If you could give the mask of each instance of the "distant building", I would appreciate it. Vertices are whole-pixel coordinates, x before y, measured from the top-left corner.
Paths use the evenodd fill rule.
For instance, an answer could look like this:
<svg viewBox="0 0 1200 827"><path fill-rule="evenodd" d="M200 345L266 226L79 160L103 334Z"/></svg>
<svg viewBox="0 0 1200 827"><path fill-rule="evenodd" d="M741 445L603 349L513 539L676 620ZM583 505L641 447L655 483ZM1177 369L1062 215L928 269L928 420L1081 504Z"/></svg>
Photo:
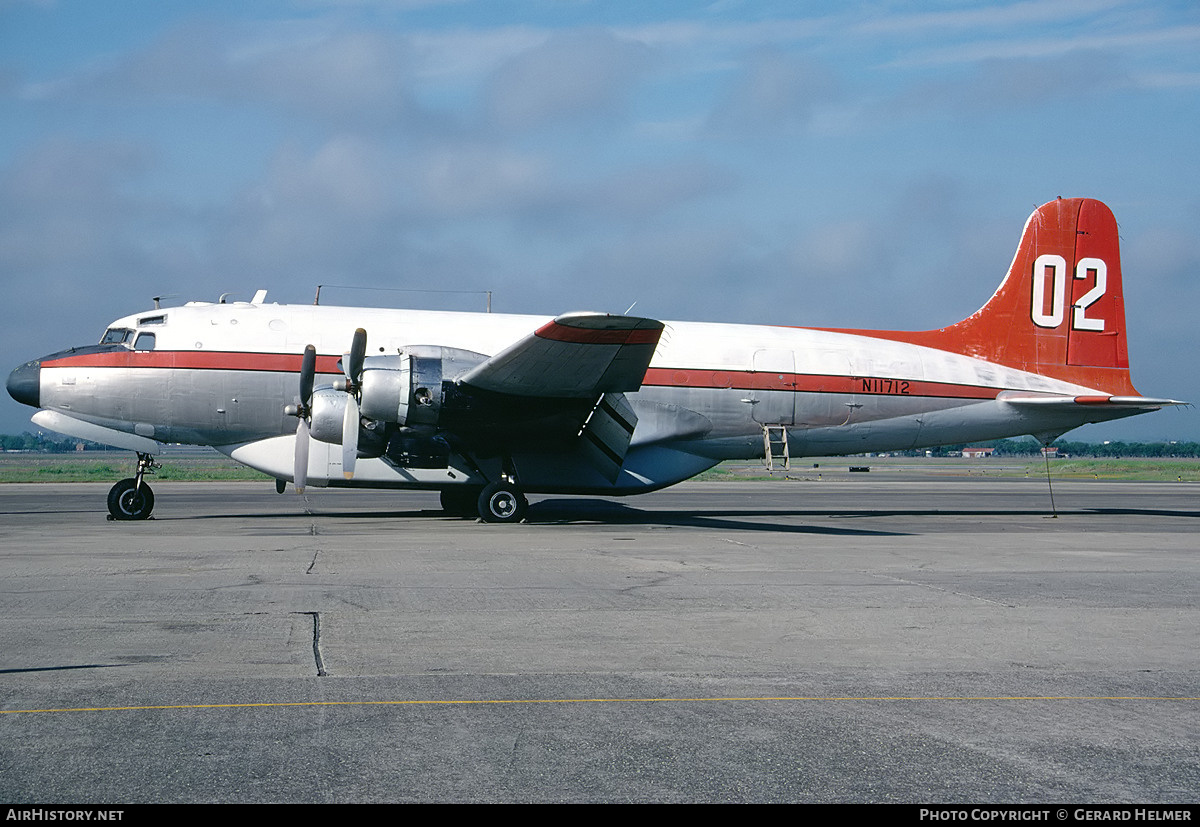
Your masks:
<svg viewBox="0 0 1200 827"><path fill-rule="evenodd" d="M969 447L962 450L962 456L965 458L970 458L974 459L990 457L996 449L988 447Z"/></svg>

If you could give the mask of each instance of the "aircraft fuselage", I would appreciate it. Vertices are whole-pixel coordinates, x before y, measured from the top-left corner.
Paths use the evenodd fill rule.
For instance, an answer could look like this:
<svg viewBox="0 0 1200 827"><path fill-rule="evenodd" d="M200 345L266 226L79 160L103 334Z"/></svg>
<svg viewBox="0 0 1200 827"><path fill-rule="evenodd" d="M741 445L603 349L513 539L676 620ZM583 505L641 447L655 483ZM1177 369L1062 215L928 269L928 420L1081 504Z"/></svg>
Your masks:
<svg viewBox="0 0 1200 827"><path fill-rule="evenodd" d="M1017 411L1001 399L1006 391L1083 395L1100 391L946 351L843 332L772 326L671 322L666 326L640 390L627 396L639 419L620 478L610 483L555 450L529 443L514 459L524 487L530 492L629 493L670 484L723 460L764 456L763 426L784 426L793 456L885 451L1064 429L1133 412L1091 411L1066 417L1060 412ZM398 353L410 346L433 343L489 356L549 321L548 317L236 302L228 304L195 303L114 320L105 336L115 342L53 354L40 360L39 407L111 429L167 443L208 444L275 477L290 479L294 420L283 407L296 399L296 378L304 345L317 346L317 386L341 376L340 353L358 326L371 330L370 355ZM399 469L377 459L363 459L352 482L342 480L339 452L317 445L310 467L310 483L437 487L475 476L469 468Z"/></svg>

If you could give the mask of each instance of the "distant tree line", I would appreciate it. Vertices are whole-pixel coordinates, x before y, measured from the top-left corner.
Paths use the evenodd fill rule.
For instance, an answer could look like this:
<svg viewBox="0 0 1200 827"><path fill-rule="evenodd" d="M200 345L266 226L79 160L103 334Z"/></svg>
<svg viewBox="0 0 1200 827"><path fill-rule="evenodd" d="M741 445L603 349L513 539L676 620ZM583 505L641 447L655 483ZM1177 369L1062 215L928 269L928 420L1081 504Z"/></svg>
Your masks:
<svg viewBox="0 0 1200 827"><path fill-rule="evenodd" d="M0 449L6 452L15 451L47 453L72 453L81 449L77 446L83 445L83 450L106 450L108 446L76 438L44 433L34 434L26 432L19 435L0 435Z"/></svg>
<svg viewBox="0 0 1200 827"><path fill-rule="evenodd" d="M1056 440L1050 445L1058 449L1059 455L1068 455L1074 457L1108 458L1147 457L1175 458L1184 457L1189 458L1200 457L1200 442L1171 441L1165 442L1136 442L1112 441L1100 443L1060 440ZM984 447L993 448L993 456L1040 456L1041 444L1031 438L1007 439L941 446L931 450L934 456L948 456L969 447ZM926 454L924 450L904 452L912 457Z"/></svg>

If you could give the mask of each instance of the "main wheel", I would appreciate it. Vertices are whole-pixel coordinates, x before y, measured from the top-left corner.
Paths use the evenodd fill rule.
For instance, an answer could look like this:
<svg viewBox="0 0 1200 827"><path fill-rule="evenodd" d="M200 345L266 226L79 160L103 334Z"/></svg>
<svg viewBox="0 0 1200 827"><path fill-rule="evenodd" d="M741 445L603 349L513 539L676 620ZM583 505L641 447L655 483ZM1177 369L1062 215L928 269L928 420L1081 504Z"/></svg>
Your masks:
<svg viewBox="0 0 1200 827"><path fill-rule="evenodd" d="M505 482L490 483L480 494L477 503L479 516L486 522L509 523L516 523L524 519L528 508L528 501L517 489Z"/></svg>
<svg viewBox="0 0 1200 827"><path fill-rule="evenodd" d="M143 482L140 488L134 478L128 478L116 483L110 490L107 500L108 508L113 519L127 521L149 519L154 506L154 497L150 486Z"/></svg>
<svg viewBox="0 0 1200 827"><path fill-rule="evenodd" d="M460 486L452 488L444 489L440 492L440 502L444 511L451 516L469 518L478 516L478 501L481 489L474 486Z"/></svg>

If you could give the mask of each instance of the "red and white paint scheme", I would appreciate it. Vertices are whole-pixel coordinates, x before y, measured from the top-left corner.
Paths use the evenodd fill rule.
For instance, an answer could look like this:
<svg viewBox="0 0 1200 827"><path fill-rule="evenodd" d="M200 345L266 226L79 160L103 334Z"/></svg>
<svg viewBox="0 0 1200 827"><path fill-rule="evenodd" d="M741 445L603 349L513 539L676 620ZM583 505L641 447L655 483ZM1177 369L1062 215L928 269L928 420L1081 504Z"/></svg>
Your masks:
<svg viewBox="0 0 1200 827"><path fill-rule="evenodd" d="M100 344L63 351L19 366L7 380L13 398L40 409L32 419L41 427L138 452L137 475L114 486L108 504L116 519L146 518L154 499L142 477L165 442L208 445L279 480L321 486L439 489L448 512L493 521L519 521L526 511L525 493L634 494L680 482L726 459L840 454L905 449L1030 434L1046 442L1079 425L1124 417L1180 402L1140 396L1129 377L1117 224L1106 205L1091 199L1058 199L1039 208L1028 220L1008 274L990 300L971 317L943 329L915 332L671 322L590 312L546 317L268 304L263 290L249 302L194 303L135 314L111 323Z"/></svg>

